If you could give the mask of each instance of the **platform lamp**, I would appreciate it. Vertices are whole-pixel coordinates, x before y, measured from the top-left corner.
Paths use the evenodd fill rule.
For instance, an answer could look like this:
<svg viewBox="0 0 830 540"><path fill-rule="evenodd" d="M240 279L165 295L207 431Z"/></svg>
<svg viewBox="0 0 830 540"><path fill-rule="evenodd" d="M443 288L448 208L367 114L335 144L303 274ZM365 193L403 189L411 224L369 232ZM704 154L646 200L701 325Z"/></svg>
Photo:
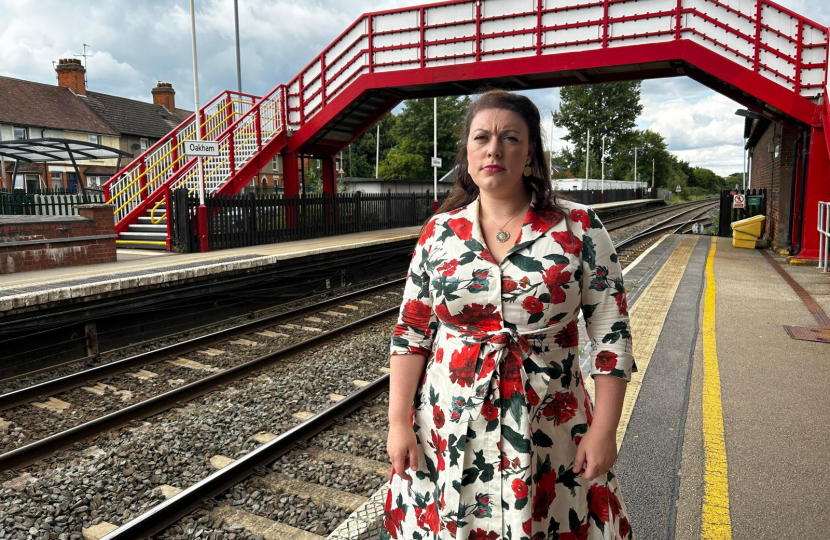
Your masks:
<svg viewBox="0 0 830 540"><path fill-rule="evenodd" d="M744 136L742 171L742 187L745 192L746 189L747 148L748 136L747 129L745 129ZM765 119L763 115L747 109L739 109L735 111L736 115L749 119L756 120L760 120Z"/></svg>

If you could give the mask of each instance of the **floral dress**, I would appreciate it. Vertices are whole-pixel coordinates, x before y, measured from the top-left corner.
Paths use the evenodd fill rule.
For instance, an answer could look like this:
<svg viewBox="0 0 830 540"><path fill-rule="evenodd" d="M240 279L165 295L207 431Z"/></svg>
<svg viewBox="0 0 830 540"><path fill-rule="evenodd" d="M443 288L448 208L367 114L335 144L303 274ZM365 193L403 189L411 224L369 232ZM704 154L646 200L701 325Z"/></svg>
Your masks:
<svg viewBox="0 0 830 540"><path fill-rule="evenodd" d="M479 198L464 207L432 217L416 245L407 278L402 305L391 343L391 354L423 354L428 361L415 395L411 418L418 445L418 468L409 483L393 473L386 498L383 538L461 540L632 539L627 513L614 470L589 481L572 471L578 444L592 423L593 405L579 369L578 315L581 309L591 341L591 377L600 374L629 379L635 370L623 276L610 237L592 209L576 203L560 201L569 219L561 211L537 209L535 194L517 239L499 265L488 251L479 226Z"/></svg>

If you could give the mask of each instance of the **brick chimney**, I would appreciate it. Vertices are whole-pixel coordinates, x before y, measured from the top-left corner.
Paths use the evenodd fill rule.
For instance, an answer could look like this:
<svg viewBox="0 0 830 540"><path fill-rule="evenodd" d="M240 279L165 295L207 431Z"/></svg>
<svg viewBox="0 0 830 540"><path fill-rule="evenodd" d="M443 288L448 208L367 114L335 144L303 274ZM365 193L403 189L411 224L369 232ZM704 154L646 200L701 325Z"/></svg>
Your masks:
<svg viewBox="0 0 830 540"><path fill-rule="evenodd" d="M80 59L60 59L56 68L58 79L58 84L60 87L67 88L80 95L86 95L85 80L85 69L82 65Z"/></svg>
<svg viewBox="0 0 830 540"><path fill-rule="evenodd" d="M172 87L171 83L167 83L159 82L157 86L152 89L153 101L154 104L164 106L169 112L175 112L175 91Z"/></svg>

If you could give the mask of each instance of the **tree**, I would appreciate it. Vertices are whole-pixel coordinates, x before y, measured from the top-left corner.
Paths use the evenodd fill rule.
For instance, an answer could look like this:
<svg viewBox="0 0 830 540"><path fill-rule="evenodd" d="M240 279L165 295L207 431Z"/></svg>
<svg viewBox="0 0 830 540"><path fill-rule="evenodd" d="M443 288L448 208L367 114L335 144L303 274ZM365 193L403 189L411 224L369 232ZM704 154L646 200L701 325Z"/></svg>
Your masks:
<svg viewBox="0 0 830 540"><path fill-rule="evenodd" d="M427 179L433 176L431 161L434 152L433 133L433 98L406 101L403 109L396 119L393 131L397 144L381 161L380 177L384 178L397 179ZM469 96L438 98L437 131L438 157L442 158L442 166L438 171L439 178L453 167L463 129L463 123L470 100Z"/></svg>
<svg viewBox="0 0 830 540"><path fill-rule="evenodd" d="M343 168L346 176L351 176L361 178L374 178L377 147L376 143L377 123L351 144L351 153L348 147L343 150ZM380 121L380 157L382 162L387 153L396 145L395 133L396 116L389 112Z"/></svg>
<svg viewBox="0 0 830 540"><path fill-rule="evenodd" d="M634 130L636 119L641 112L643 107L640 101L640 81L634 81L563 87L560 92L561 103L558 111L553 114L556 126L567 128L568 132L564 139L572 143L573 149L566 153L571 171L579 176L585 176L585 142L588 129L591 133L590 150L592 171L600 163L602 142L602 136L606 134L606 148L619 147L620 143Z"/></svg>

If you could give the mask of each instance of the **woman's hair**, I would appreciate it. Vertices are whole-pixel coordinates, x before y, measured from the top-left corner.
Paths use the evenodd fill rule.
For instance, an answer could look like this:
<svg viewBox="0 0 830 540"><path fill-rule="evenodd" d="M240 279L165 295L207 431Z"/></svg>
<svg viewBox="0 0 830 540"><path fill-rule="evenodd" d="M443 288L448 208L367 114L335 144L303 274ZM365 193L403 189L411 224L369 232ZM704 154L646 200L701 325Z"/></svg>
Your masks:
<svg viewBox="0 0 830 540"><path fill-rule="evenodd" d="M467 143L472 122L477 113L486 109L502 109L516 112L524 121L529 131L529 144L534 148L530 165L532 175L522 177L525 187L536 194L536 206L541 209L558 208L567 216L567 212L559 204L559 198L552 188L549 169L545 158L541 135L541 120L539 110L529 98L502 90L490 90L483 94L470 105L465 118L464 131L456 161L455 185L448 197L438 210L438 213L446 212L468 205L479 195L479 189L468 172Z"/></svg>

